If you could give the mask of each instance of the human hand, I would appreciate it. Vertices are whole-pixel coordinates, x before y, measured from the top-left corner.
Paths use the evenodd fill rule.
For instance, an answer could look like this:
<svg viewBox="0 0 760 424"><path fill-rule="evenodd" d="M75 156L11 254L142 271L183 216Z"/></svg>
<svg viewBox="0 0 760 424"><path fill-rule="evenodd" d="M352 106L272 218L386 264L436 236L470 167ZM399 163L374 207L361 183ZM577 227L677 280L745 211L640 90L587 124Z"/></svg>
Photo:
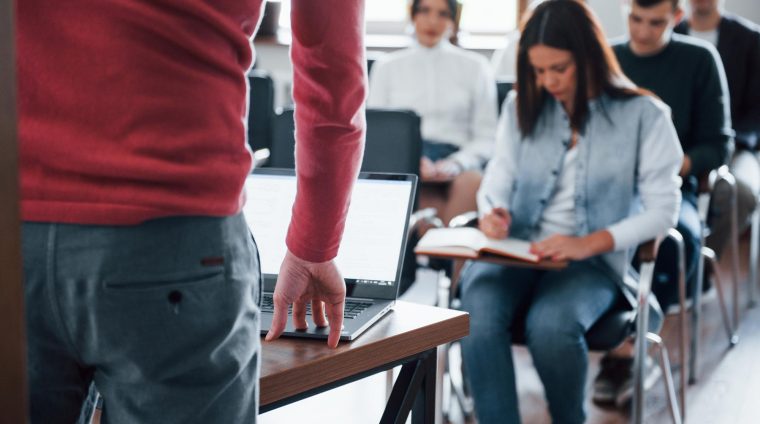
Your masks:
<svg viewBox="0 0 760 424"><path fill-rule="evenodd" d="M614 240L610 232L606 230L600 230L582 237L578 237L561 235L553 235L544 240L537 242L531 244L531 253L535 254L544 259L549 259L553 261L583 260L596 255L614 250Z"/></svg>
<svg viewBox="0 0 760 424"><path fill-rule="evenodd" d="M420 178L424 181L429 181L434 179L437 172L434 163L430 159L426 157L422 157L420 161Z"/></svg>
<svg viewBox="0 0 760 424"><path fill-rule="evenodd" d="M532 243L530 251L543 259L548 259L553 261L582 260L591 256L586 245L583 242L581 237L568 236L562 235L553 235L541 241Z"/></svg>
<svg viewBox="0 0 760 424"><path fill-rule="evenodd" d="M679 176L684 177L688 175L691 171L691 160L689 156L685 154L684 155L682 165L679 171Z"/></svg>
<svg viewBox="0 0 760 424"><path fill-rule="evenodd" d="M293 305L292 315L294 327L298 329L308 329L308 324L306 320L306 303L311 301L313 322L318 327L330 327L327 345L334 349L337 345L342 331L346 289L344 281L337 267L333 261L318 263L309 262L298 258L288 250L281 266L274 293L274 314L271 327L266 336L265 340L270 341L279 337L285 329L287 322L289 305Z"/></svg>
<svg viewBox="0 0 760 424"><path fill-rule="evenodd" d="M503 239L508 237L509 231L509 227L511 224L511 214L504 208L498 207L494 207L480 218L478 224L479 228L487 237L497 239Z"/></svg>
<svg viewBox="0 0 760 424"><path fill-rule="evenodd" d="M434 164L436 173L438 179L447 180L447 181L452 179L458 175L463 171L462 166L457 162L453 160L448 159L437 160Z"/></svg>

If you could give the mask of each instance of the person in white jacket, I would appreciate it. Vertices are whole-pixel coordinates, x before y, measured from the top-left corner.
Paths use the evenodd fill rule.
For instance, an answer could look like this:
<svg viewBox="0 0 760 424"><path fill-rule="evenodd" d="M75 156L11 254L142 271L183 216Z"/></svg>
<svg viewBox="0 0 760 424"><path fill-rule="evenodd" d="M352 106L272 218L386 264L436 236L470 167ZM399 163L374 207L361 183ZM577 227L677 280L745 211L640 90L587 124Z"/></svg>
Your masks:
<svg viewBox="0 0 760 424"><path fill-rule="evenodd" d="M411 17L415 31L415 43L409 48L385 55L377 60L372 68L368 106L372 108L386 108L409 109L420 115L422 123L423 155L420 166L420 176L424 184L420 194L420 207L436 207L444 222L462 212L475 209L475 194L481 178L481 172L492 152L497 120L497 103L495 79L486 58L452 45L447 41L454 27L457 8L455 0L414 0L411 9Z"/></svg>

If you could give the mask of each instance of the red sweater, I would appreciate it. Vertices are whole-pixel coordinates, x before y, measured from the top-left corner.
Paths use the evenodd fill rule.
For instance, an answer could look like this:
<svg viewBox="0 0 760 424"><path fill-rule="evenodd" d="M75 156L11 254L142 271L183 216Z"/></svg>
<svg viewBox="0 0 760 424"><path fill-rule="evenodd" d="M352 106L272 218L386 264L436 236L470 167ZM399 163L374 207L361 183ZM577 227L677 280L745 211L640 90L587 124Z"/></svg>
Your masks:
<svg viewBox="0 0 760 424"><path fill-rule="evenodd" d="M153 218L184 215L229 216L239 212L243 203L242 188L252 163L245 141L247 72L252 61L251 39L259 20L262 0L216 0L212 2L177 0L70 0L60 4L42 0L17 1L17 54L19 89L19 121L22 218L27 221L104 225L134 225ZM298 192L287 242L292 253L309 261L324 261L336 256L345 220L351 188L358 171L364 136L363 106L366 93L366 76L363 44L363 2L339 0L294 0L292 9L294 84L296 107Z"/></svg>

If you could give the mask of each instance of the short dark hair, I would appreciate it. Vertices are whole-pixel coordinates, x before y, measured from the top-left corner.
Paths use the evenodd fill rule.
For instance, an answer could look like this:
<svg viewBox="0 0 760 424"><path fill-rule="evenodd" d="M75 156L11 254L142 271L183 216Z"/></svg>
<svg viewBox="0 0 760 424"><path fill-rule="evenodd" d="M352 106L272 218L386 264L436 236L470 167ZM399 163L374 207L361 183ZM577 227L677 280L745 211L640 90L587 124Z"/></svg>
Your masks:
<svg viewBox="0 0 760 424"><path fill-rule="evenodd" d="M531 135L549 95L546 90L538 86L533 68L529 61L528 52L531 47L541 45L568 51L572 54L576 65L576 91L570 123L573 128L582 130L589 114L589 93L596 95L605 94L613 98L628 98L649 93L632 84L623 73L615 55L608 43L598 20L588 7L582 1L572 0L544 0L526 15L523 21L520 41L518 46L517 65L516 101L519 127L523 136Z"/></svg>
<svg viewBox="0 0 760 424"><path fill-rule="evenodd" d="M680 4L680 0L633 0L635 4L641 7L646 8L658 5L664 2L668 2L671 3L673 10L679 9Z"/></svg>
<svg viewBox="0 0 760 424"><path fill-rule="evenodd" d="M448 7L450 15L452 21L456 21L457 7L457 0L445 0ZM411 17L413 18L419 12L421 0L413 0L411 8Z"/></svg>

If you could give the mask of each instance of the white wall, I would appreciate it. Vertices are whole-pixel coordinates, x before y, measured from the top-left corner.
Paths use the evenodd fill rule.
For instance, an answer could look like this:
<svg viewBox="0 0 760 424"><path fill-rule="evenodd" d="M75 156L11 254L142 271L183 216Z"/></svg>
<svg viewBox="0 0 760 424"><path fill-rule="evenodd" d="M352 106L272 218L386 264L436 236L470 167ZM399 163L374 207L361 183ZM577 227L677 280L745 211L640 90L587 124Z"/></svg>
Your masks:
<svg viewBox="0 0 760 424"><path fill-rule="evenodd" d="M626 30L621 9L622 0L587 0L589 5L597 15L602 24L604 31L608 38L612 38L620 36L624 34Z"/></svg>
<svg viewBox="0 0 760 424"><path fill-rule="evenodd" d="M725 9L731 12L741 16L754 22L760 25L760 0L726 0Z"/></svg>
<svg viewBox="0 0 760 424"><path fill-rule="evenodd" d="M621 9L622 0L587 0L589 4L599 18L608 37L616 37L624 34L626 30L624 18ZM760 0L724 0L726 10L760 24ZM683 5L687 8L689 0L682 0Z"/></svg>

